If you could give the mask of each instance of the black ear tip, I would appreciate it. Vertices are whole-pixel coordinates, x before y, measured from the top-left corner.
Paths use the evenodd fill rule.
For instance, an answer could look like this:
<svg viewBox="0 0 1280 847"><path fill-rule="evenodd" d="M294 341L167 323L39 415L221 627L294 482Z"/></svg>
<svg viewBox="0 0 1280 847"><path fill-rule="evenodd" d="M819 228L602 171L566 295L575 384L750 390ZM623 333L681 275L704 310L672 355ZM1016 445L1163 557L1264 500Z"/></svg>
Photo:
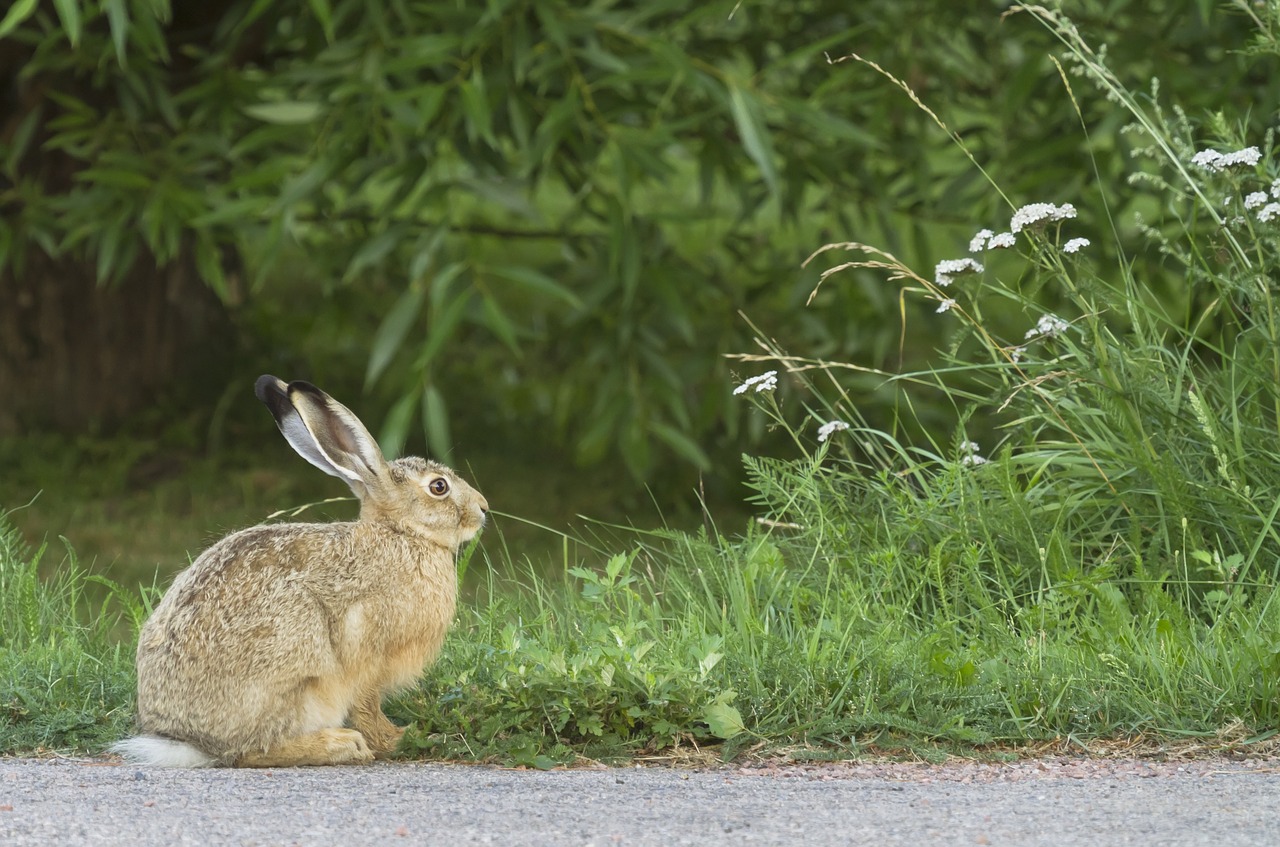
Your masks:
<svg viewBox="0 0 1280 847"><path fill-rule="evenodd" d="M275 376L264 374L256 380L254 389L255 395L261 402L268 403L270 398L284 396L285 394L285 384Z"/></svg>
<svg viewBox="0 0 1280 847"><path fill-rule="evenodd" d="M323 400L327 398L326 394L312 383L302 380L295 380L288 383L287 386L282 385L282 389L289 395L296 392L308 395L319 400Z"/></svg>

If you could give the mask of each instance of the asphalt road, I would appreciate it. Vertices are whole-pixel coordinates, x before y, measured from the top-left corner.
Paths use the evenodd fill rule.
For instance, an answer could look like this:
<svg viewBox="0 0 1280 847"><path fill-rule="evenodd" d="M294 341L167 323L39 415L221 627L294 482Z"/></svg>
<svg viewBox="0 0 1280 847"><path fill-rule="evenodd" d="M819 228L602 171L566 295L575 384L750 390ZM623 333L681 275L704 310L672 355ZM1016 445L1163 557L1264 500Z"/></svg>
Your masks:
<svg viewBox="0 0 1280 847"><path fill-rule="evenodd" d="M1164 845L1280 845L1280 775L1273 763L1202 762L1185 765L1063 763L949 767L858 766L687 771L653 768L517 771L475 766L393 763L362 767L281 770L144 770L98 760L0 760L0 845L357 845L361 844L512 845L717 845L721 844L886 845Z"/></svg>

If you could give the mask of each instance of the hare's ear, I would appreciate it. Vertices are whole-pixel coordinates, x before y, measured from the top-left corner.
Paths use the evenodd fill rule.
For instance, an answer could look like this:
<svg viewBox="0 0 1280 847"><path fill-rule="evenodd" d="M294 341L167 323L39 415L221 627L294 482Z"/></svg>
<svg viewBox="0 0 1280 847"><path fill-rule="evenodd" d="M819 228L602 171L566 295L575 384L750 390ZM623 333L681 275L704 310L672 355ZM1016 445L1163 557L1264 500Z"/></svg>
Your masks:
<svg viewBox="0 0 1280 847"><path fill-rule="evenodd" d="M367 489L373 485L385 467L385 461L376 442L356 416L344 406L310 383L295 381L287 384L273 376L263 375L255 383L255 395L270 409L282 434L299 455L326 473L344 479L348 484L359 483Z"/></svg>

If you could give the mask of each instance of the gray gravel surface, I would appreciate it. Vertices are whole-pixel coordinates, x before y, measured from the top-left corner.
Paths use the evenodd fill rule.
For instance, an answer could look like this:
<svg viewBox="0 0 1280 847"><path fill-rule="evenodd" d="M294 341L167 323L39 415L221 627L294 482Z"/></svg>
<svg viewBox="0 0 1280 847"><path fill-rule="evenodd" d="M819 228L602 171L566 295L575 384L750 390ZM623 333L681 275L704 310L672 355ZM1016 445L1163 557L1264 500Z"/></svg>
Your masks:
<svg viewBox="0 0 1280 847"><path fill-rule="evenodd" d="M1275 761L1200 760L1183 763L1049 759L1009 764L766 766L709 771L644 768L517 771L478 766L394 763L342 768L181 771L139 768L100 760L0 759L0 845L346 845L350 844L653 845L717 844L890 845L952 844L975 845L1280 845L1280 769Z"/></svg>

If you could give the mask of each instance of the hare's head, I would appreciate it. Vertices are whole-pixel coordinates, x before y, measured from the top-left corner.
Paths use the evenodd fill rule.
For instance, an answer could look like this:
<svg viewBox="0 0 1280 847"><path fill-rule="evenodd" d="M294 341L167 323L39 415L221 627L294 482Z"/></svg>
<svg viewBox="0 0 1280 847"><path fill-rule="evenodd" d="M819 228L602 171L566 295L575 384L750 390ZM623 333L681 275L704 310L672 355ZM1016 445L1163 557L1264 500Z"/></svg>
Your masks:
<svg viewBox="0 0 1280 847"><path fill-rule="evenodd" d="M280 430L295 451L318 468L347 482L361 502L361 520L385 520L408 532L425 535L453 548L473 537L483 525L488 509L486 499L452 470L435 462L411 456L387 462L373 437L352 412L312 384L302 381L286 382L265 374L256 381L255 395L270 408Z"/></svg>

